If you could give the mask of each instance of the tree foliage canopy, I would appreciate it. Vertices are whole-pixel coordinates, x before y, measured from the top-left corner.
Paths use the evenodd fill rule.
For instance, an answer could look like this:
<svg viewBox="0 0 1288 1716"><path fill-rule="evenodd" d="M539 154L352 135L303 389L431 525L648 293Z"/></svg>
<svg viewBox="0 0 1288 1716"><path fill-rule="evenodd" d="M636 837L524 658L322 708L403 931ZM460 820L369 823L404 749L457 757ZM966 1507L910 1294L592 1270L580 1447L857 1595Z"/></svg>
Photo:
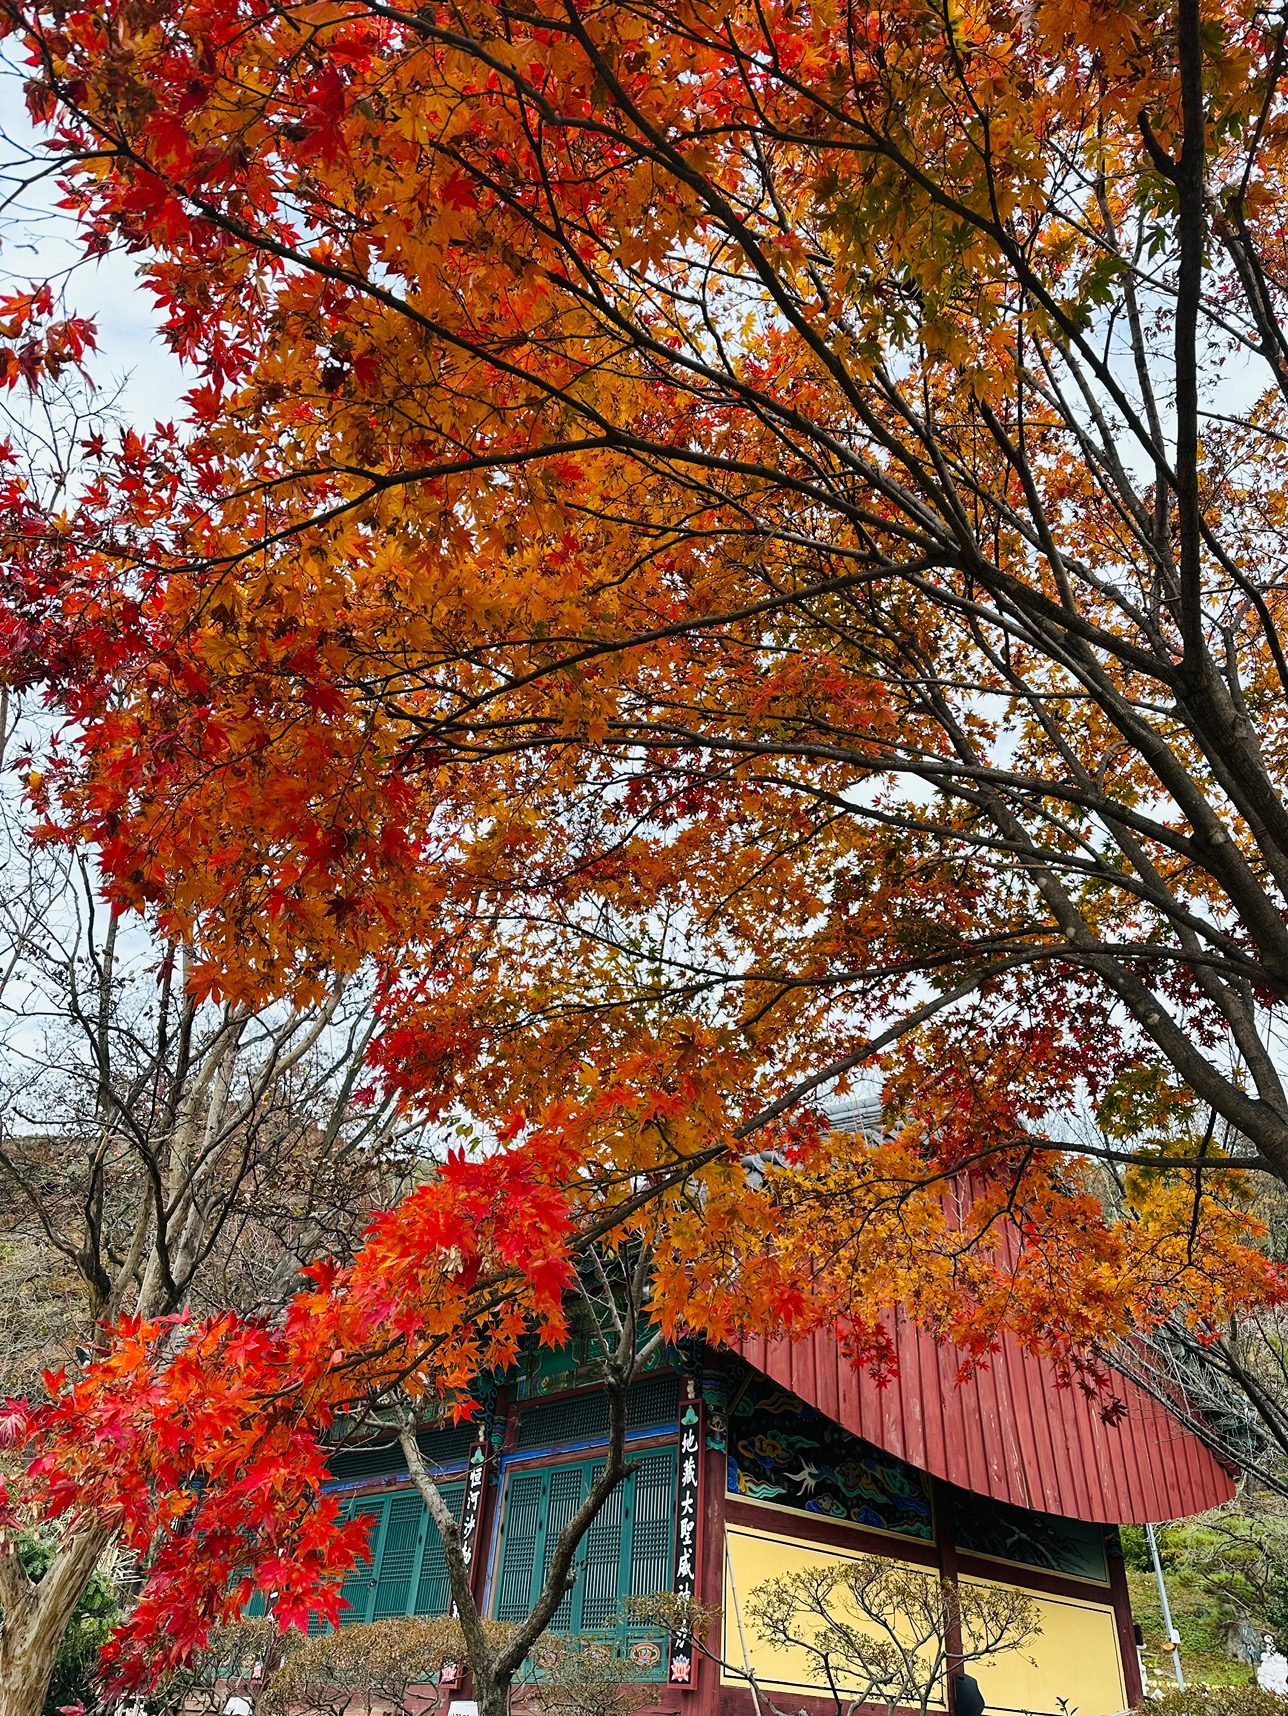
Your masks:
<svg viewBox="0 0 1288 1716"><path fill-rule="evenodd" d="M172 346L195 371L187 424L87 440L88 481L52 521L16 477L3 490L10 559L0 658L11 686L40 686L69 726L60 760L31 759L28 788L54 828L97 846L118 905L155 908L166 932L193 944L196 994L316 1002L335 972L380 968L380 1069L410 1107L471 1114L505 1147L481 1163L462 1158L378 1226L351 1269L320 1270L283 1329L221 1321L176 1350L169 1326L128 1330L102 1370L25 1421L52 1507L110 1504L84 1480L77 1450L111 1418L148 1481L189 1524L234 1493L245 1503L221 1570L237 1564L258 1499L237 1424L247 1391L270 1402L262 1432L294 1535L256 1577L294 1588L297 1619L329 1554L301 1512L320 1470L304 1423L393 1375L448 1398L511 1351L527 1315L558 1337L570 1250L601 1233L647 1226L666 1327L834 1324L861 1357L889 1360L879 1309L896 1301L977 1357L1005 1320L1030 1344L1075 1354L1177 1312L1201 1332L1243 1300L1279 1291L1241 1206L1237 1168L1288 1176L1288 1110L1276 1025L1288 986L1288 666L1282 642L1288 332L1284 328L1285 24L1246 0L780 0L391 4L383 0L5 0L2 11L90 252L133 252ZM89 331L45 288L5 302L6 378L36 383L83 359ZM821 1129L809 1100L873 1069L882 1081L884 1136ZM1123 1169L1116 1207L1049 1117L1085 1103L1099 1158ZM215 1617L215 1581L187 1615ZM168 1637L179 1610L142 1613Z"/></svg>

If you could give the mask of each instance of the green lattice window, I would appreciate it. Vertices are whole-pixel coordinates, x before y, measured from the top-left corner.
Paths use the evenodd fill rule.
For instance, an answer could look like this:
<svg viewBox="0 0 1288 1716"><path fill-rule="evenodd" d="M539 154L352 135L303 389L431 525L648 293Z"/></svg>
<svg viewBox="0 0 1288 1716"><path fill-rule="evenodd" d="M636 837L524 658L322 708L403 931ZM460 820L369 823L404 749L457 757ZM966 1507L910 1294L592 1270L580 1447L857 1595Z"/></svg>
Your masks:
<svg viewBox="0 0 1288 1716"><path fill-rule="evenodd" d="M341 1610L341 1625L408 1615L439 1615L449 1612L451 1598L441 1540L420 1494L414 1490L397 1490L384 1495L354 1498L345 1508L344 1518L370 1517L369 1559L359 1563L341 1590L348 1607ZM452 1513L458 1515L464 1486L456 1484L442 1487L443 1498Z"/></svg>
<svg viewBox="0 0 1288 1716"><path fill-rule="evenodd" d="M518 1426L516 1448L523 1450L604 1439L609 1433L609 1403L606 1391L598 1389L552 1401L537 1401L522 1408ZM675 1423L679 1404L679 1381L674 1375L646 1378L634 1384L627 1395L627 1428L634 1433L657 1431Z"/></svg>
<svg viewBox="0 0 1288 1716"><path fill-rule="evenodd" d="M349 1483L368 1478L407 1477L407 1461L396 1439L374 1437L365 1442L342 1448L331 1455L329 1463L332 1477L339 1482ZM474 1422L464 1421L459 1424L421 1430L416 1441L431 1473L466 1465L477 1434L477 1426Z"/></svg>
<svg viewBox="0 0 1288 1716"><path fill-rule="evenodd" d="M341 1505L340 1521L361 1517L370 1518L369 1556L358 1563L340 1590L347 1607L340 1609L341 1626L406 1615L446 1615L451 1608L451 1595L441 1538L418 1491L403 1489L380 1495L354 1497ZM440 1486L448 1509L458 1518L465 1485L458 1483ZM262 1615L266 1606L263 1593L256 1593L248 1607L248 1615ZM309 1622L310 1635L326 1630L324 1621L314 1616Z"/></svg>
<svg viewBox="0 0 1288 1716"><path fill-rule="evenodd" d="M627 1597L671 1589L676 1457L670 1447L633 1456L635 1469L615 1490L581 1542L576 1559L577 1579L552 1621L552 1632L568 1634L598 1633L614 1635L624 1645L638 1644L642 1680L661 1672L661 1656L653 1663L646 1630L624 1628L616 1624ZM543 1588L558 1537L603 1467L603 1460L587 1460L510 1474L506 1485L494 1610L498 1620L515 1622L528 1614Z"/></svg>

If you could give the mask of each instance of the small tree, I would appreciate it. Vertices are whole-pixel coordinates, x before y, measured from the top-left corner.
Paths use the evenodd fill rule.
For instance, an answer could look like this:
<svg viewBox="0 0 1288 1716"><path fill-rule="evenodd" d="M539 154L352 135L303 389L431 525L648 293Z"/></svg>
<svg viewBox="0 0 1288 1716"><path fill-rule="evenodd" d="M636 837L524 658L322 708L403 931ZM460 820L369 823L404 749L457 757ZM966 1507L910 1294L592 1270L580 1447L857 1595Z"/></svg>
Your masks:
<svg viewBox="0 0 1288 1716"><path fill-rule="evenodd" d="M44 1704L44 1716L55 1716L61 1709L81 1703L91 1710L97 1708L95 1682L99 1654L121 1614L120 1593L110 1566L99 1565L90 1577L66 1627L55 1661ZM57 1556L57 1543L48 1536L28 1535L20 1540L18 1550L25 1573L37 1586Z"/></svg>
<svg viewBox="0 0 1288 1716"><path fill-rule="evenodd" d="M1244 1629L1258 1641L1265 1632L1288 1637L1288 1511L1276 1496L1250 1491L1236 1501L1196 1519L1158 1528L1156 1536L1162 1566L1183 1570L1183 1578L1203 1595L1227 1625ZM1129 1566L1148 1572L1153 1566L1143 1531L1138 1526L1123 1529L1124 1554Z"/></svg>
<svg viewBox="0 0 1288 1716"><path fill-rule="evenodd" d="M450 1696L450 1684L444 1684L444 1671L462 1660L464 1642L459 1622L443 1617L398 1618L339 1628L312 1638L293 1652L269 1680L263 1708L270 1713L291 1712L299 1716L369 1716L402 1716L409 1711L424 1716L445 1708ZM489 1624L488 1633L503 1634L507 1629Z"/></svg>
<svg viewBox="0 0 1288 1716"><path fill-rule="evenodd" d="M889 1716L898 1706L912 1706L924 1714L939 1693L946 1671L1028 1645L1041 1630L1036 1605L1019 1591L997 1585L954 1585L931 1572L904 1566L872 1554L844 1562L812 1565L756 1586L746 1605L751 1626L763 1640L781 1649L803 1651L815 1666L839 1716L852 1716L863 1704L882 1704Z"/></svg>
<svg viewBox="0 0 1288 1716"><path fill-rule="evenodd" d="M523 1704L535 1716L631 1716L634 1711L657 1702L657 1688L639 1682L639 1670L627 1657L602 1639L577 1635L562 1636L548 1635L534 1651L530 1675L524 1690Z"/></svg>

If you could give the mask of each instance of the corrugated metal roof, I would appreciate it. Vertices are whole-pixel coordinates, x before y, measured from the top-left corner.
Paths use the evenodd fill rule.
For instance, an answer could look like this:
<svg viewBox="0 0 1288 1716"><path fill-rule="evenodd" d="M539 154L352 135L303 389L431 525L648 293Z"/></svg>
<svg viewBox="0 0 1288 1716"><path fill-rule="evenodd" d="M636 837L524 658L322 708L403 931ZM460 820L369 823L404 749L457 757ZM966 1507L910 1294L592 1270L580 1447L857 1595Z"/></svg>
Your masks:
<svg viewBox="0 0 1288 1716"><path fill-rule="evenodd" d="M1097 1407L1076 1388L1059 1386L1054 1364L1029 1354L1007 1337L985 1367L959 1382L961 1356L899 1316L893 1325L900 1374L884 1388L848 1359L830 1333L824 1331L796 1343L749 1338L734 1347L750 1364L860 1437L958 1487L1032 1509L1100 1523L1162 1521L1200 1512L1231 1498L1234 1480L1200 1439L1127 1378L1115 1377L1115 1391L1128 1408L1120 1422L1106 1425Z"/></svg>

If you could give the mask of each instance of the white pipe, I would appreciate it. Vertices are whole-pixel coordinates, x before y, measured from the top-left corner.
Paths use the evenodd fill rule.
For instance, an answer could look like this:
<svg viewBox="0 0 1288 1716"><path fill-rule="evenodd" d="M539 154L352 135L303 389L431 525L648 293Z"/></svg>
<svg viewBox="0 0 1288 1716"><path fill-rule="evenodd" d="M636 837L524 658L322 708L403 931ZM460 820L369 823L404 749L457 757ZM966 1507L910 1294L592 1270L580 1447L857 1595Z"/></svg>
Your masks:
<svg viewBox="0 0 1288 1716"><path fill-rule="evenodd" d="M1146 1523L1144 1528L1151 1555L1157 1583L1165 1632L1171 1646L1171 1656L1178 1688L1184 1690L1186 1686L1179 1645L1179 1634L1174 1626L1156 1538L1151 1524Z"/></svg>

